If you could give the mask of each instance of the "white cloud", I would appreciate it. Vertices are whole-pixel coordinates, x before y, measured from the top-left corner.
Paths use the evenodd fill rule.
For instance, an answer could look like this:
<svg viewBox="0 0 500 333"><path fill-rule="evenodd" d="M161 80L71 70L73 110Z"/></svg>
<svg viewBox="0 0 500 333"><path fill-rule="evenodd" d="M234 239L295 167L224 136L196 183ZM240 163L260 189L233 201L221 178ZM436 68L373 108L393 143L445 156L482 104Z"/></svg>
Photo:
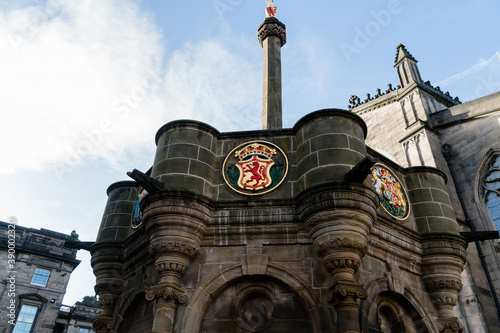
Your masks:
<svg viewBox="0 0 500 333"><path fill-rule="evenodd" d="M0 100L3 127L0 133L0 156L6 157L0 167L0 173L10 173L21 170L46 170L52 168L60 175L88 159L100 159L116 166L132 152L141 152L145 144L152 145L155 132L167 121L182 118L191 118L204 121L224 131L242 128L260 128L261 69L248 59L258 54L260 61L260 50L243 38L232 36L230 41L217 39L199 42L188 42L167 60L161 32L150 16L141 12L131 0L109 1L87 0L80 1L50 0L43 6L36 5L5 9L0 14L0 87L3 96Z"/></svg>
<svg viewBox="0 0 500 333"><path fill-rule="evenodd" d="M462 102L468 101L474 99L485 96L500 90L500 57L498 52L487 59L480 59L476 64L465 70L437 83L436 85L449 90L453 96L459 96Z"/></svg>
<svg viewBox="0 0 500 333"><path fill-rule="evenodd" d="M153 93L158 82L152 73L157 72L163 56L160 33L149 16L140 13L135 5L128 1L60 1L52 0L41 6L31 6L20 9L6 9L0 15L0 87L3 96L0 102L3 127L0 133L0 155L5 157L0 172L13 172L20 169L42 170L54 165L80 164L82 158L116 156L115 147L123 140L122 147L134 143L134 125L147 125L142 119L146 117L151 120L159 119L158 111L150 107L149 94ZM131 101L129 106L123 104L127 98Z"/></svg>
<svg viewBox="0 0 500 333"><path fill-rule="evenodd" d="M188 43L171 57L167 66L164 95L166 108L178 118L199 120L207 123L222 131L241 129L261 129L261 113L262 69L257 66L245 56L245 41L238 39L227 41L212 39L195 44ZM228 49L227 44L237 44L243 48L240 54ZM247 50L251 53L256 51Z"/></svg>

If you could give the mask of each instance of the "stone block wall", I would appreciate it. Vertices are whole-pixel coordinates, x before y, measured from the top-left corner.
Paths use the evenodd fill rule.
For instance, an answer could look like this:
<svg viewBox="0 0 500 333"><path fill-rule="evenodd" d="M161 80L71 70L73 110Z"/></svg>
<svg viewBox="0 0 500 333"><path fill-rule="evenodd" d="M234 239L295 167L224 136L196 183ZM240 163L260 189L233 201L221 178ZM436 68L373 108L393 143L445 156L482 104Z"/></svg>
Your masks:
<svg viewBox="0 0 500 333"><path fill-rule="evenodd" d="M9 331L13 327L7 322L13 318L7 317L7 307L13 299L16 307L15 314L19 314L23 304L34 306L38 308L36 317L32 328L32 332L49 333L53 332L56 320L71 274L80 261L76 259L76 249L71 249L64 246L65 241L71 237L65 234L44 229L33 229L16 225L15 260L15 269L7 268L8 259L7 238L8 223L0 222L0 260L2 271L0 289L0 331ZM31 283L37 268L50 271L46 286L40 286ZM13 273L15 277L15 290L11 290L7 277ZM16 272L8 274L8 270Z"/></svg>
<svg viewBox="0 0 500 333"><path fill-rule="evenodd" d="M498 113L500 102L500 92L479 99L443 110L432 115L431 122L434 129L439 132L442 144L448 146L454 176L460 193L472 224L476 230L481 231L494 229L489 213L484 203L483 192L481 181L487 168L488 159L493 156L495 151L500 151L500 117ZM494 331L500 329L496 308L491 297L491 292L483 268L480 263L475 246L471 244L468 251L473 251L475 255L470 255L469 265L476 268L470 269L481 307L488 327ZM500 290L500 260L494 246L495 242L491 241L485 241L480 244L492 277L496 290Z"/></svg>

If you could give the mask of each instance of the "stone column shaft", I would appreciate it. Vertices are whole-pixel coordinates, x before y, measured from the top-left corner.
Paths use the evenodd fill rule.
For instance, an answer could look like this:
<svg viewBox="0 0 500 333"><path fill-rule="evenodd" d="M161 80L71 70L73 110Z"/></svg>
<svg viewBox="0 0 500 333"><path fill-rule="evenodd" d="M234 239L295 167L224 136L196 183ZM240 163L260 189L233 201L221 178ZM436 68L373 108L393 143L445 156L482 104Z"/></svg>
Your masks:
<svg viewBox="0 0 500 333"><path fill-rule="evenodd" d="M282 129L282 100L281 65L281 48L286 42L286 34L285 25L274 17L267 17L258 30L259 41L263 48L264 52L263 89L263 94L262 123L263 129Z"/></svg>

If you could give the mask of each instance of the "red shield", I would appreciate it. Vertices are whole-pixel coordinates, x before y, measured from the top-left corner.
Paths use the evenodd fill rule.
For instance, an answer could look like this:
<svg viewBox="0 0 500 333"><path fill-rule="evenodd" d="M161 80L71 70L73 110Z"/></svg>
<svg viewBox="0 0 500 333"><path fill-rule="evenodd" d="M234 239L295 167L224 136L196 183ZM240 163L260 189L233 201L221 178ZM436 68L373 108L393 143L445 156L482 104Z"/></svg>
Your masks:
<svg viewBox="0 0 500 333"><path fill-rule="evenodd" d="M271 159L265 159L262 157L257 155L253 155L250 159L239 161L236 165L240 172L240 175L238 180L238 184L241 188L256 191L267 187L271 185L272 181L270 174L270 170L274 163Z"/></svg>

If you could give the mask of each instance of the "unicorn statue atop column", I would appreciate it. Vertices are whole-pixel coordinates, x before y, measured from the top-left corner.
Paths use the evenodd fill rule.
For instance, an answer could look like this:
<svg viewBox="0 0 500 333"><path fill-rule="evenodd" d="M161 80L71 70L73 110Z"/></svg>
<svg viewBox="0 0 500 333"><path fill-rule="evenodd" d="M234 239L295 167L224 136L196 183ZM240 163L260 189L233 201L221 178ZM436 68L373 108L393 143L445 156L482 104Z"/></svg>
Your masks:
<svg viewBox="0 0 500 333"><path fill-rule="evenodd" d="M275 17L277 12L277 7L273 5L273 0L266 0L267 5L266 10L266 17Z"/></svg>

